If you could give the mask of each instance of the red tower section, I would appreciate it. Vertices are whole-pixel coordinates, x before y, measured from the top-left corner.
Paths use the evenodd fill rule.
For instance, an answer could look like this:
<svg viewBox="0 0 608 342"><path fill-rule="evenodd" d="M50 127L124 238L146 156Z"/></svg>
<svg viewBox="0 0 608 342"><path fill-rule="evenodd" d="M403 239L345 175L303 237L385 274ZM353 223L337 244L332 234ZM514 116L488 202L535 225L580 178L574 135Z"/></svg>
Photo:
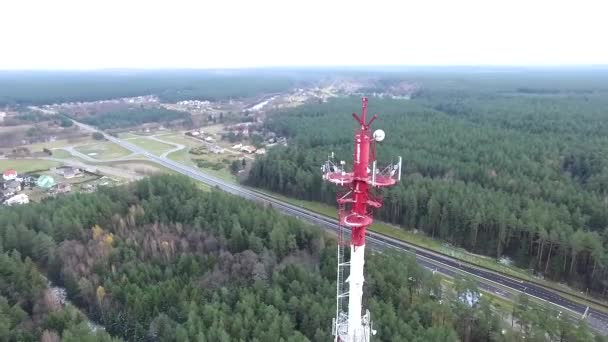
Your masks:
<svg viewBox="0 0 608 342"><path fill-rule="evenodd" d="M377 117L375 114L367 123L367 98L363 98L361 115L352 114L359 126L355 133L354 138L353 171L348 173L343 170L344 161L338 166L330 160L324 165L324 179L347 189L346 193L339 192L337 201L340 206L340 223L351 228L351 244L355 246L361 246L365 244L365 237L366 229L373 221L371 208L378 208L382 206L382 200L371 193L372 187L387 187L395 184L400 178L401 160L397 164L388 166L381 170L376 169L376 142L382 141L384 137L384 132L379 130L374 137L371 133L370 126Z"/></svg>

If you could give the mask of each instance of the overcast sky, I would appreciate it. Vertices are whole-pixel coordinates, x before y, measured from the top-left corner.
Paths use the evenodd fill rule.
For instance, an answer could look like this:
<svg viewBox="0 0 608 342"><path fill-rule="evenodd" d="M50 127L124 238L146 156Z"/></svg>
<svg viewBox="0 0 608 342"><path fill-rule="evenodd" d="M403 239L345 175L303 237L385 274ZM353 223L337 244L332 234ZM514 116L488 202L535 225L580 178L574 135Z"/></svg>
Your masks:
<svg viewBox="0 0 608 342"><path fill-rule="evenodd" d="M608 6L606 1L513 0L447 1L424 0L410 1L263 0L233 1L229 0L169 1L91 0L0 0L0 69L86 69L109 68L203 68L338 65L467 65L491 64L524 65L537 64L608 64Z"/></svg>

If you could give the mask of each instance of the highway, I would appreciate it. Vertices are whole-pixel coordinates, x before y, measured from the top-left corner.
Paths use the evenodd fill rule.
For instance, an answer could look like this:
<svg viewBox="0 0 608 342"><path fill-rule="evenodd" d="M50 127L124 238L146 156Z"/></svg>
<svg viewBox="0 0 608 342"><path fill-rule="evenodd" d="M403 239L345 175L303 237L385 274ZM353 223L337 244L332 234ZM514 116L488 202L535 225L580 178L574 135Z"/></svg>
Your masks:
<svg viewBox="0 0 608 342"><path fill-rule="evenodd" d="M508 299L512 296L504 288L534 297L539 300L558 306L562 312L580 318L587 311L587 306L575 302L562 296L555 291L543 287L537 284L510 277L506 275L483 269L452 259L447 256L436 253L381 234L368 231L366 243L369 247L380 250L393 249L415 253L418 262L424 267L433 271L452 277L458 275L467 274L480 279L479 286L486 291ZM102 133L109 140L135 153L141 154L153 161L169 169L230 193L248 199L267 204L271 204L273 208L317 225L331 232L337 232L339 228L337 220L282 201L272 196L235 184L230 183L209 175L197 169L192 168L163 157L156 156L141 148L128 142L106 134L90 126L74 121L80 128ZM608 314L589 307L587 318L587 324L595 331L604 335L608 335Z"/></svg>

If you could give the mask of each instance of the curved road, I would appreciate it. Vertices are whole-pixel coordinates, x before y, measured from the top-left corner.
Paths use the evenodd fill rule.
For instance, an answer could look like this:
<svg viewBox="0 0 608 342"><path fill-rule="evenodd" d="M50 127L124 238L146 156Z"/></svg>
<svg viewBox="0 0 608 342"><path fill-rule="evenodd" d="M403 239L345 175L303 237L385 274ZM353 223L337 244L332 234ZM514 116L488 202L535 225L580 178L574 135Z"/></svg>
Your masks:
<svg viewBox="0 0 608 342"><path fill-rule="evenodd" d="M167 158L168 155L174 152L180 151L181 150L185 148L185 145L180 144L163 140L155 136L148 136L147 138L164 144L171 145L175 146L176 147L164 153L159 157L163 158Z"/></svg>
<svg viewBox="0 0 608 342"><path fill-rule="evenodd" d="M508 298L509 294L505 292L504 288L525 294L560 307L563 312L579 318L587 311L587 323L593 330L604 335L608 335L608 314L585 306L575 302L537 284L517 279L453 260L446 256L426 250L399 240L373 232L368 232L367 245L373 248L382 250L387 248L414 252L419 263L423 266L434 271L450 276L461 274L468 274L481 279L480 287L485 290ZM135 153L140 153L156 163L199 181L244 198L270 204L275 208L288 214L316 224L329 231L337 232L339 228L337 220L310 211L288 203L283 202L271 196L238 185L232 184L166 158L156 156L137 146L120 139L108 135L90 126L74 121L80 127L93 131L103 133L107 139Z"/></svg>

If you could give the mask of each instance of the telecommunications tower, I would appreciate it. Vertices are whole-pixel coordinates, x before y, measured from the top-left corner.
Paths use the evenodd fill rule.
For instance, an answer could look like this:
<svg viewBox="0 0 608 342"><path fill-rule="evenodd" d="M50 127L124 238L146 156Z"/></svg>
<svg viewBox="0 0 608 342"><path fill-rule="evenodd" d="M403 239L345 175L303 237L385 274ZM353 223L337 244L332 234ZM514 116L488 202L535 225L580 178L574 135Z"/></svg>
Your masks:
<svg viewBox="0 0 608 342"><path fill-rule="evenodd" d="M375 188L393 186L401 178L401 156L398 162L379 169L376 164L376 144L384 139L385 135L384 131L378 129L371 135L370 126L377 116L375 114L367 123L367 98L362 98L362 115L352 114L358 124L354 137L354 162L351 173L345 170L345 162L335 163L332 154L322 167L323 179L340 186L337 195L339 215L337 284L336 316L333 323L333 334L336 342L355 342L370 341L370 335L376 334L372 327L369 310L362 314L363 275L366 228L372 223L372 209L382 207L382 199L373 193ZM348 243L350 247L350 261L344 261L344 249ZM349 242L343 232L351 231ZM348 308L344 307L346 298L348 298ZM348 277L344 281L345 271L348 271Z"/></svg>

